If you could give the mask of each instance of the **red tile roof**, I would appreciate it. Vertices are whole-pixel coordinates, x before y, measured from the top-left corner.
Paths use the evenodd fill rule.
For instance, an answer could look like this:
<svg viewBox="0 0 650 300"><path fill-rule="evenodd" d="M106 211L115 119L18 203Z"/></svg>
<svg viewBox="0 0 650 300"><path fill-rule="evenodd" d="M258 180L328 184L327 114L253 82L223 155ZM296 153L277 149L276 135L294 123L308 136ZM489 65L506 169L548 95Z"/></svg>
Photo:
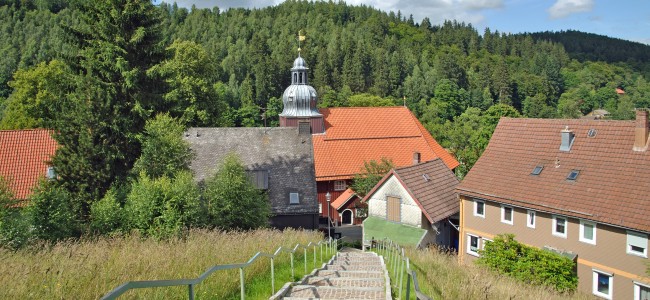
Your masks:
<svg viewBox="0 0 650 300"><path fill-rule="evenodd" d="M338 211L341 207L342 207L350 200L356 197L358 197L354 191L352 189L348 188L331 203L331 207Z"/></svg>
<svg viewBox="0 0 650 300"><path fill-rule="evenodd" d="M51 131L42 129L34 130L14 130L0 131L0 175L9 181L9 186L14 193L15 197L19 199L26 199L38 182L39 177L45 176L47 171L48 163L55 152L57 147L57 143L50 135Z"/></svg>
<svg viewBox="0 0 650 300"><path fill-rule="evenodd" d="M421 156L421 161L426 161L441 158L448 168L452 169L458 166L458 162L453 156L440 146L410 111L405 107L357 107L353 108L329 108L319 110L324 116L326 133L313 135L314 156L316 177L317 181L348 179L360 172L364 162L372 160L379 161L383 157L390 158L397 167L411 165L414 152L419 152Z"/></svg>
<svg viewBox="0 0 650 300"><path fill-rule="evenodd" d="M502 118L499 123L485 151L457 189L460 194L537 210L585 219L646 232L650 231L650 151L641 152L633 151L635 136L635 121L532 119L520 119ZM569 152L560 151L561 137L560 132L566 126L575 133L575 140ZM581 171L575 181L566 180L573 169ZM537 165L545 167L538 176L530 174ZM595 136L587 137L590 129L595 129Z"/></svg>
<svg viewBox="0 0 650 300"><path fill-rule="evenodd" d="M401 184L416 202L429 221L433 223L437 222L454 214L459 212L459 204L455 190L459 182L453 172L449 170L442 160L437 159L427 162L405 167L394 169L388 174L364 197L363 201L367 201L391 176L395 176Z"/></svg>

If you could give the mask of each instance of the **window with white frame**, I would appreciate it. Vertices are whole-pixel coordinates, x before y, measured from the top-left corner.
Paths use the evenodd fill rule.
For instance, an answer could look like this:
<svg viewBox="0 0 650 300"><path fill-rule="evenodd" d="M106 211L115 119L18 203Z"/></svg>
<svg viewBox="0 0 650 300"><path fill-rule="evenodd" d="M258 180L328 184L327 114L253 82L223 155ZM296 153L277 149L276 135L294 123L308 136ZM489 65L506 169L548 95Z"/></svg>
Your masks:
<svg viewBox="0 0 650 300"><path fill-rule="evenodd" d="M613 289L613 278L612 274L607 273L595 270L593 270L593 294L607 299L612 299Z"/></svg>
<svg viewBox="0 0 650 300"><path fill-rule="evenodd" d="M299 204L299 194L297 193L290 193L290 204Z"/></svg>
<svg viewBox="0 0 650 300"><path fill-rule="evenodd" d="M504 223L508 224L513 225L513 214L514 212L512 207L508 206L502 206L501 209L501 222Z"/></svg>
<svg viewBox="0 0 650 300"><path fill-rule="evenodd" d="M479 256L479 252L478 254L479 249L480 241L479 237L474 235L468 234L467 237L467 253L474 256Z"/></svg>
<svg viewBox="0 0 650 300"><path fill-rule="evenodd" d="M319 214L322 214L323 208L323 206L320 202L318 206L319 206Z"/></svg>
<svg viewBox="0 0 650 300"><path fill-rule="evenodd" d="M527 213L527 227L531 228L535 228L536 216L536 212L532 210L528 210Z"/></svg>
<svg viewBox="0 0 650 300"><path fill-rule="evenodd" d="M475 200L474 201L474 216L485 217L485 204L483 201Z"/></svg>
<svg viewBox="0 0 650 300"><path fill-rule="evenodd" d="M643 257L647 257L648 239L646 234L638 232L631 231L627 231L627 243L626 247L627 249L627 253Z"/></svg>
<svg viewBox="0 0 650 300"><path fill-rule="evenodd" d="M342 191L347 189L347 185L345 180L335 180L334 183L334 190L337 191Z"/></svg>
<svg viewBox="0 0 650 300"><path fill-rule="evenodd" d="M650 300L650 286L646 285L636 282L634 282L634 300Z"/></svg>
<svg viewBox="0 0 650 300"><path fill-rule="evenodd" d="M582 220L580 220L580 230L579 241L587 243L596 245L596 223L588 221Z"/></svg>
<svg viewBox="0 0 650 300"><path fill-rule="evenodd" d="M553 216L553 226L552 231L553 235L565 238L567 237L567 219L563 217L557 216Z"/></svg>

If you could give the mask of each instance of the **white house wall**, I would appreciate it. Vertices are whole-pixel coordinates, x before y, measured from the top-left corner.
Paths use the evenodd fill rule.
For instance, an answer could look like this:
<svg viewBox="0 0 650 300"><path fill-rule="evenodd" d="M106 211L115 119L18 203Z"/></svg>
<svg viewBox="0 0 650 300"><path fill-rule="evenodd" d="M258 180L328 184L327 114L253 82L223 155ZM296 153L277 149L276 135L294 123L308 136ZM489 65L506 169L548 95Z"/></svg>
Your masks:
<svg viewBox="0 0 650 300"><path fill-rule="evenodd" d="M369 204L369 215L381 218L386 219L386 196L397 197L401 199L400 216L402 224L422 228L422 213L420 208L409 194L400 183L395 176L391 176L383 185L372 194L368 202Z"/></svg>

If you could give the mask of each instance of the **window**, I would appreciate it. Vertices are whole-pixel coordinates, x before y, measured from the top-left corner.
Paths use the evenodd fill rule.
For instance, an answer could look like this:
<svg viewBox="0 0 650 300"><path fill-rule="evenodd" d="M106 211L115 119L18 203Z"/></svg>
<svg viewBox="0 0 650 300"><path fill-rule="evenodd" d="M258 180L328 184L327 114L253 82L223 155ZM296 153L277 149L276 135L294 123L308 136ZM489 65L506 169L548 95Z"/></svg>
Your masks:
<svg viewBox="0 0 650 300"><path fill-rule="evenodd" d="M346 190L347 186L346 182L343 180L337 180L335 181L334 182L334 190L337 191L341 191Z"/></svg>
<svg viewBox="0 0 650 300"><path fill-rule="evenodd" d="M322 214L323 208L323 204L319 203L318 207L319 205L319 214Z"/></svg>
<svg viewBox="0 0 650 300"><path fill-rule="evenodd" d="M596 223L582 220L580 222L580 234L579 241L587 243L596 245Z"/></svg>
<svg viewBox="0 0 650 300"><path fill-rule="evenodd" d="M535 228L535 224L536 220L535 221L536 213L536 212L532 210L528 210L527 213L527 227L531 228Z"/></svg>
<svg viewBox="0 0 650 300"><path fill-rule="evenodd" d="M480 237L469 234L467 236L468 245L467 246L467 253L474 256L479 256L479 238Z"/></svg>
<svg viewBox="0 0 650 300"><path fill-rule="evenodd" d="M535 167L531 173L531 175L538 175L542 172L543 168L543 166L539 165Z"/></svg>
<svg viewBox="0 0 650 300"><path fill-rule="evenodd" d="M576 180L580 172L579 170L572 170L567 177L567 180L574 181Z"/></svg>
<svg viewBox="0 0 650 300"><path fill-rule="evenodd" d="M290 204L299 204L299 194L297 193L290 193Z"/></svg>
<svg viewBox="0 0 650 300"><path fill-rule="evenodd" d="M512 225L513 223L513 208L508 206L502 206L501 209L501 222L504 223Z"/></svg>
<svg viewBox="0 0 650 300"><path fill-rule="evenodd" d="M565 238L567 237L567 219L563 217L555 216L553 216L553 235Z"/></svg>
<svg viewBox="0 0 650 300"><path fill-rule="evenodd" d="M634 295L634 300L650 300L650 286L645 285L640 283L634 282L634 290L635 288Z"/></svg>
<svg viewBox="0 0 650 300"><path fill-rule="evenodd" d="M647 235L642 233L631 231L627 231L627 253L643 257L647 257Z"/></svg>
<svg viewBox="0 0 650 300"><path fill-rule="evenodd" d="M399 222L401 221L401 217L400 210L401 203L400 198L387 196L387 219L388 221Z"/></svg>
<svg viewBox="0 0 650 300"><path fill-rule="evenodd" d="M474 200L474 216L485 217L485 203L482 201Z"/></svg>
<svg viewBox="0 0 650 300"><path fill-rule="evenodd" d="M486 245L490 243L491 242L493 241L491 240L486 238L482 238L481 249L482 250L484 250Z"/></svg>
<svg viewBox="0 0 650 300"><path fill-rule="evenodd" d="M594 270L593 273L593 294L608 299L612 299L613 289L613 278L611 274L606 273Z"/></svg>

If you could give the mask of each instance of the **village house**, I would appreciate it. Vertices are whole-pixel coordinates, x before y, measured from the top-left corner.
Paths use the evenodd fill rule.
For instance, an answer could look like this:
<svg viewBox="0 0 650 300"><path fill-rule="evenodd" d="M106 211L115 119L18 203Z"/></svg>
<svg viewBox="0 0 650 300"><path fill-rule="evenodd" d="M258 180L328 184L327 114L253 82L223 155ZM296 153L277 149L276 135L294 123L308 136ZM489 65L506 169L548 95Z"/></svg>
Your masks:
<svg viewBox="0 0 650 300"><path fill-rule="evenodd" d="M460 236L459 261L468 264L480 256L480 249L498 234L512 233L519 242L569 255L575 259L580 290L608 299L647 299L650 294L650 277L646 274L648 258L648 234L650 230L650 164L648 111L638 110L636 121L537 119L501 119L484 153L457 188L460 199Z"/></svg>
<svg viewBox="0 0 650 300"><path fill-rule="evenodd" d="M0 176L7 180L10 189L13 193L15 198L19 200L26 200L38 184L39 179L44 178L52 178L55 176L54 169L50 166L49 162L56 152L57 147L57 143L51 136L51 131L44 129L34 129L30 130L4 130L0 131Z"/></svg>
<svg viewBox="0 0 650 300"><path fill-rule="evenodd" d="M379 239L386 237L394 241L402 240L407 244L423 247L433 244L439 245L443 248L457 248L458 238L458 233L457 229L459 208L455 189L459 182L454 174L441 159L436 159L420 164L415 154L414 165L393 169L364 197L363 201L368 203L369 218L364 221L364 240ZM414 236L409 240L402 239L411 232ZM391 232L390 228L395 228L397 232Z"/></svg>

